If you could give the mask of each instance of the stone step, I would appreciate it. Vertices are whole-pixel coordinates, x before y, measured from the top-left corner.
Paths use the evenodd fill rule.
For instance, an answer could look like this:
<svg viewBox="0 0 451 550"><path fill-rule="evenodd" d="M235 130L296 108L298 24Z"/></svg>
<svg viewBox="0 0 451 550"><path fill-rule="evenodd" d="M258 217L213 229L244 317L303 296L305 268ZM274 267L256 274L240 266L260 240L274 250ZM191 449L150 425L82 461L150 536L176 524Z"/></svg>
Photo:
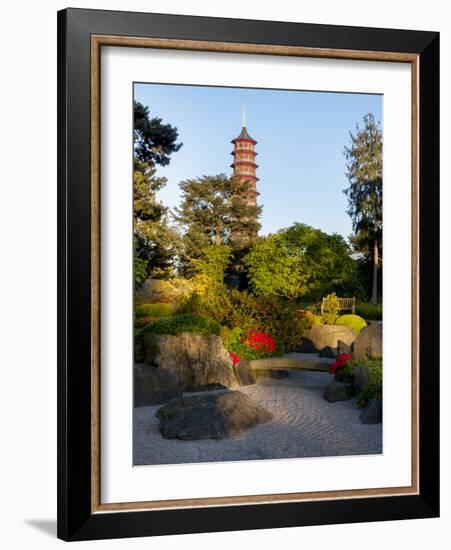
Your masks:
<svg viewBox="0 0 451 550"><path fill-rule="evenodd" d="M292 371L305 370L309 371L328 372L329 367L336 360L327 358L320 357L316 354L312 353L298 353L292 352L279 357L272 357L268 358L251 360L248 362L250 367L254 370L271 370Z"/></svg>

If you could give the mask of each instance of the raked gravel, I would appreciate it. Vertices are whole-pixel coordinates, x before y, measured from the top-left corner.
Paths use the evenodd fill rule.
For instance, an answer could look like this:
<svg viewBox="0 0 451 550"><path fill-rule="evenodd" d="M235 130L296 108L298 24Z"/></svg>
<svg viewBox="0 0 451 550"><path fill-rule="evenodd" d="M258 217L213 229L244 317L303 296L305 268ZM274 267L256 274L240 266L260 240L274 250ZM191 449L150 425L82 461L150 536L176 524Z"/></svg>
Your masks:
<svg viewBox="0 0 451 550"><path fill-rule="evenodd" d="M270 410L274 416L270 422L256 426L238 436L222 440L180 441L163 439L159 431L159 422L155 415L159 406L134 408L134 465L191 463L242 460L361 455L382 453L382 425L363 425L359 419L360 410L356 406L355 399L333 403L326 402L322 396L330 377L328 373L304 372L295 372L280 380L262 378L257 384L240 388L242 392Z"/></svg>

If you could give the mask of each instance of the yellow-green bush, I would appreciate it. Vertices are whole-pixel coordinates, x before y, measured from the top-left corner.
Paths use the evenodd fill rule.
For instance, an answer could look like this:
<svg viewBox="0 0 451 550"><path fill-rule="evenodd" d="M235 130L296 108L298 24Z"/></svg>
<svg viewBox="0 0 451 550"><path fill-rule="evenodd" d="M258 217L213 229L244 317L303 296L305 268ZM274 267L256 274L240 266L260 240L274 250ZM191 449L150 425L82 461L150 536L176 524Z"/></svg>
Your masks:
<svg viewBox="0 0 451 550"><path fill-rule="evenodd" d="M220 335L221 326L214 320L200 315L192 314L185 314L183 315L175 315L171 317L163 318L149 324L140 331L140 336L147 334L167 334L176 335L185 332L190 332L205 335Z"/></svg>
<svg viewBox="0 0 451 550"><path fill-rule="evenodd" d="M174 309L172 305L167 303L152 303L148 304L140 304L136 306L135 311L135 317L138 319L146 317L149 318L162 318L171 316L174 312Z"/></svg>
<svg viewBox="0 0 451 550"><path fill-rule="evenodd" d="M335 322L336 325L346 326L358 333L365 327L367 326L365 320L361 317L357 315L350 314L346 314L339 317Z"/></svg>

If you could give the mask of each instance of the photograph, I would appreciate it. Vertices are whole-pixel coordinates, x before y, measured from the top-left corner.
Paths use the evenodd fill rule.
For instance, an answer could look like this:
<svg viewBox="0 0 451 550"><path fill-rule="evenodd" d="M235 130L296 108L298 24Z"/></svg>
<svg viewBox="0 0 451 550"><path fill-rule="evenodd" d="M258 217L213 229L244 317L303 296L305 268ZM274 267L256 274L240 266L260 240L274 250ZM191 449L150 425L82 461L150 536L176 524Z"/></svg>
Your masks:
<svg viewBox="0 0 451 550"><path fill-rule="evenodd" d="M133 466L372 455L383 454L383 94L355 93L134 82L130 114L133 118L133 149L130 153L130 180L133 184L133 317Z"/></svg>

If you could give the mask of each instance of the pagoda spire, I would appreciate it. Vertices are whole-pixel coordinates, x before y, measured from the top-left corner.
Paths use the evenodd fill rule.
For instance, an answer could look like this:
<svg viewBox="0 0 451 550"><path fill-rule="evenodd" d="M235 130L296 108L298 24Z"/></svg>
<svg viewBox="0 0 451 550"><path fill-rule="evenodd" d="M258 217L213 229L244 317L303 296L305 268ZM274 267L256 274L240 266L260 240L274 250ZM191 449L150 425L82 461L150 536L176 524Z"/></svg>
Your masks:
<svg viewBox="0 0 451 550"><path fill-rule="evenodd" d="M246 109L245 104L243 104L242 109L242 127L246 127Z"/></svg>

